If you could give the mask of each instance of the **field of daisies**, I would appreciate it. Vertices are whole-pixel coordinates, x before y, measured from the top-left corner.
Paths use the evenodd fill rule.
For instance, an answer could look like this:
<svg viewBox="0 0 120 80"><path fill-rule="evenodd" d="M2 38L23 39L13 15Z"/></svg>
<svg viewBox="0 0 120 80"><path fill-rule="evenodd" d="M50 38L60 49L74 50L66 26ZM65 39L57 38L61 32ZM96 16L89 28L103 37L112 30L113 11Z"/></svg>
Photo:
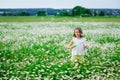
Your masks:
<svg viewBox="0 0 120 80"><path fill-rule="evenodd" d="M6 23L2 22L1 24L0 22L0 80L120 80L120 23L116 22L16 22ZM87 53L88 54L83 57L85 58L84 63L77 63L73 64L70 60L71 56L71 51L67 49L67 45L68 45L73 36L73 32L75 27L81 27L83 30L83 35L87 40L88 50L87 48Z"/></svg>

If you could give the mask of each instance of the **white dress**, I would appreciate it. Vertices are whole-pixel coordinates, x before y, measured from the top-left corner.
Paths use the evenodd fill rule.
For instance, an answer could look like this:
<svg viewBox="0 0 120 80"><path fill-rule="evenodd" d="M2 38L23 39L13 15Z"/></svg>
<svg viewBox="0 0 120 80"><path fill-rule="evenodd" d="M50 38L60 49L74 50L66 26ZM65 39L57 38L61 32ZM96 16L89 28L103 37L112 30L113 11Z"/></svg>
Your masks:
<svg viewBox="0 0 120 80"><path fill-rule="evenodd" d="M85 52L84 45L86 45L86 39L84 38L80 38L80 39L73 37L73 45L74 45L76 46L72 48L72 56L77 55L84 55L84 50Z"/></svg>

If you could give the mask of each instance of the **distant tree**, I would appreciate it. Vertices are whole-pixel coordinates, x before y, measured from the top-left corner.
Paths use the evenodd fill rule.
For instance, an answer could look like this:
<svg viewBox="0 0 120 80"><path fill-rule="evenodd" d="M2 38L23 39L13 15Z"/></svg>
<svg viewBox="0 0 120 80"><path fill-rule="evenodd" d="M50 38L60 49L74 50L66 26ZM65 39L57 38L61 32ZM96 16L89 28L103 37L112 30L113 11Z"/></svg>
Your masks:
<svg viewBox="0 0 120 80"><path fill-rule="evenodd" d="M104 16L105 15L103 11L100 11L99 16Z"/></svg>
<svg viewBox="0 0 120 80"><path fill-rule="evenodd" d="M93 13L93 16L97 16L97 12L95 10Z"/></svg>
<svg viewBox="0 0 120 80"><path fill-rule="evenodd" d="M37 16L46 16L46 12L44 11L38 11L37 14Z"/></svg>
<svg viewBox="0 0 120 80"><path fill-rule="evenodd" d="M82 14L79 16L84 17L90 17L92 15L90 14Z"/></svg>
<svg viewBox="0 0 120 80"><path fill-rule="evenodd" d="M12 16L12 13L7 13L8 16Z"/></svg>
<svg viewBox="0 0 120 80"><path fill-rule="evenodd" d="M22 12L17 14L19 16L29 16L31 15L27 12Z"/></svg>
<svg viewBox="0 0 120 80"><path fill-rule="evenodd" d="M66 11L62 11L64 12L60 12L59 15L60 16L69 16L69 13Z"/></svg>
<svg viewBox="0 0 120 80"><path fill-rule="evenodd" d="M54 16L58 16L60 14L58 13L54 13Z"/></svg>
<svg viewBox="0 0 120 80"><path fill-rule="evenodd" d="M3 11L2 16L7 16L7 14L8 13L4 12Z"/></svg>
<svg viewBox="0 0 120 80"><path fill-rule="evenodd" d="M91 15L91 13L89 9L79 6L77 6L73 8L72 11L72 15L75 16L80 16L81 14L83 15L86 14L84 15L88 14Z"/></svg>

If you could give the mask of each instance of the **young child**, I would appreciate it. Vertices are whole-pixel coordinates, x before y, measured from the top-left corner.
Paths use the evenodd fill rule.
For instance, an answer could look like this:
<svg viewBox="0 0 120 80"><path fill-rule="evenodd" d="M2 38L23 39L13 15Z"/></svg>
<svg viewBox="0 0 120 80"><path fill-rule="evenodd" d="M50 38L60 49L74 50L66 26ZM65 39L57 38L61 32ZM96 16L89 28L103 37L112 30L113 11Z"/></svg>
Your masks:
<svg viewBox="0 0 120 80"><path fill-rule="evenodd" d="M73 36L73 38L70 42L69 47L68 45L68 49L72 49L72 53L71 60L73 62L83 62L84 60L84 55L83 57L85 49L87 48L86 44L86 40L85 37L84 39L82 35L83 33L81 28L75 28Z"/></svg>

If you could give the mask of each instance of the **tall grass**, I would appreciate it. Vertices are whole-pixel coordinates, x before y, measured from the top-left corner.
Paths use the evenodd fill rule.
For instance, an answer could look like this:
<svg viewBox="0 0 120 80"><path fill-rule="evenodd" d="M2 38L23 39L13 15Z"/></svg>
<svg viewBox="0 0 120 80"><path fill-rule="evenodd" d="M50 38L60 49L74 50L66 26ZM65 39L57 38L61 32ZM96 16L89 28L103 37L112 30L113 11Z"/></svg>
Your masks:
<svg viewBox="0 0 120 80"><path fill-rule="evenodd" d="M4 80L10 79L27 80L25 79L34 80L34 79L41 80L60 80L58 79L64 80L62 79L69 80L119 80L120 78L120 53L120 23L115 22L117 23L102 22L98 23L94 22L83 22L85 23L79 22L51 22L53 23L47 22L36 22L28 23L26 22L22 23L18 23L12 22L14 23L0 23L0 79L6 79ZM87 54L85 57L85 59L84 63L76 63L73 65L70 60L71 55L71 51L66 48L66 46L72 38L72 34L75 27L79 27L83 28L84 36L87 40L87 45L89 46Z"/></svg>

